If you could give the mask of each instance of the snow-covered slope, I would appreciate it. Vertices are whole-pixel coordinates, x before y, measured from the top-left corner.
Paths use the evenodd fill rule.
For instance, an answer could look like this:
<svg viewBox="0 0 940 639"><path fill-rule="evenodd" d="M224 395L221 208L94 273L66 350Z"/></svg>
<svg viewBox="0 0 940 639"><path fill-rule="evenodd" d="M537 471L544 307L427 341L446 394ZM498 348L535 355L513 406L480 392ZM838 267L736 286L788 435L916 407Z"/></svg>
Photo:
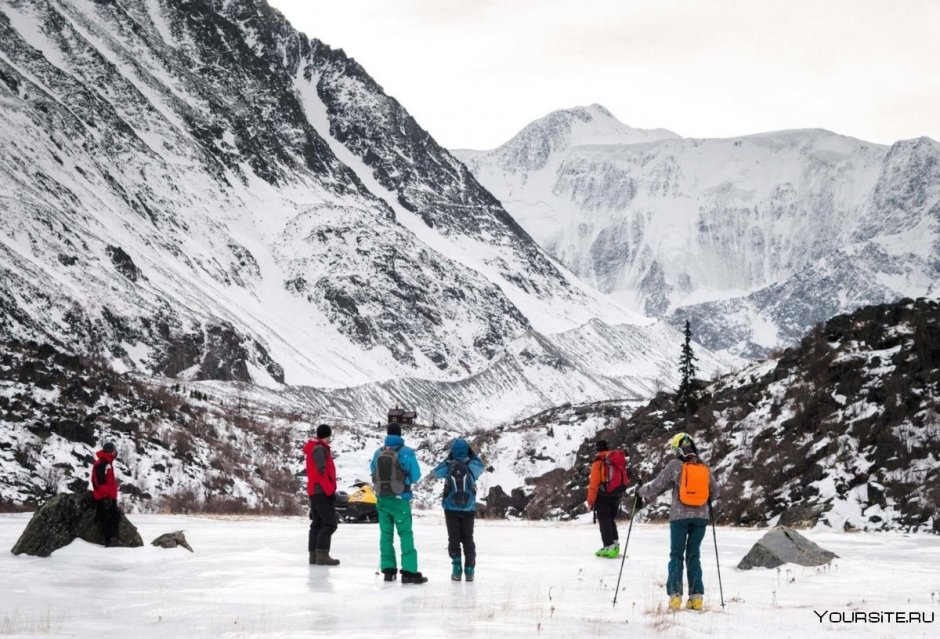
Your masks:
<svg viewBox="0 0 940 639"><path fill-rule="evenodd" d="M702 386L698 409L686 420L671 394L663 393L622 420L610 417L603 435L628 453L635 475L648 482L669 459L668 439L679 431L691 433L722 487L717 504L718 520L739 525L780 524L875 530L889 529L940 533L940 402L940 302L921 299L863 308L831 319L774 359L759 362ZM590 438L579 447L576 463L565 473L549 473L533 483L530 507L538 514L582 514L587 472L595 450ZM668 493L645 511L657 518L668 515ZM595 430L599 410L570 417Z"/></svg>
<svg viewBox="0 0 940 639"><path fill-rule="evenodd" d="M940 144L924 137L885 147L819 130L784 131L727 139L684 139L658 131L641 136L620 131L609 113L596 106L556 112L530 125L504 145L491 151L455 151L482 183L544 248L579 277L626 305L667 318L678 327L691 316L699 339L709 347L751 357L794 339L815 322L862 305L892 301L904 296L936 295L940 271ZM569 137L563 122L577 121Z"/></svg>
<svg viewBox="0 0 940 639"><path fill-rule="evenodd" d="M604 297L552 260L453 156L439 146L352 58L298 32L261 0L217 0L202 3L21 0L0 5L0 329L3 337L49 342L76 353L99 353L119 369L196 380L242 380L277 387L281 382L388 398L383 384L408 397L436 384L458 384L463 402L509 405L522 412L568 400L642 394L667 366L653 362L675 335ZM653 365L613 371L586 351L559 355L575 338L601 353L607 346L596 338L599 325L627 336ZM492 409L482 419L505 417ZM625 139L640 134L620 129Z"/></svg>

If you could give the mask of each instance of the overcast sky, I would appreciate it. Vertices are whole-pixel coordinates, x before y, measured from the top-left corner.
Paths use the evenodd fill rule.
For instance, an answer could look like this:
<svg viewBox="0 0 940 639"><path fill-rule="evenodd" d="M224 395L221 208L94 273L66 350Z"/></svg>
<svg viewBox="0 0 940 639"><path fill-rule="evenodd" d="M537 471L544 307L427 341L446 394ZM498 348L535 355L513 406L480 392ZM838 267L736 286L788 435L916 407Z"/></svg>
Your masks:
<svg viewBox="0 0 940 639"><path fill-rule="evenodd" d="M507 140L528 122L560 108L599 102L630 126L671 129L684 136L722 137L789 128L819 127L881 143L924 135L940 140L940 0L269 0L300 30L350 54L442 144L452 148L491 148Z"/></svg>

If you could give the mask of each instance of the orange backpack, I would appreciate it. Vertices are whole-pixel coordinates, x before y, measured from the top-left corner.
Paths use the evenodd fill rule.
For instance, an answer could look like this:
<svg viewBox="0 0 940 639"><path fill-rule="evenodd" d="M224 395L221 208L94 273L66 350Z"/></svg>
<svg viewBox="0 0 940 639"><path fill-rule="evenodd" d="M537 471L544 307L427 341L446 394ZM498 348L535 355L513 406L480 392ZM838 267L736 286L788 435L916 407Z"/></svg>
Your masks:
<svg viewBox="0 0 940 639"><path fill-rule="evenodd" d="M690 506L703 506L708 502L709 496L710 473L708 467L699 462L683 462L679 485L679 499L681 503Z"/></svg>

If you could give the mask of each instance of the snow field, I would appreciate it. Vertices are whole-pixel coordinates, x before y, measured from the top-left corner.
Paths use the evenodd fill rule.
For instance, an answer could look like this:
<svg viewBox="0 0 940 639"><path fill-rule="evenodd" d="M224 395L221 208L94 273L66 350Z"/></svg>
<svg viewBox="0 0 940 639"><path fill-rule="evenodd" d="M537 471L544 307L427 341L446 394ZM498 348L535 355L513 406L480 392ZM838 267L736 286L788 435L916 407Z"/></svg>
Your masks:
<svg viewBox="0 0 940 639"><path fill-rule="evenodd" d="M736 571L733 567L765 530L720 528L718 535L726 609L720 609L711 532L702 547L707 611L665 613L664 581L668 549L667 526L638 524L633 529L617 607L610 604L620 562L592 557L601 540L592 524L477 520L478 578L473 584L450 582L444 523L439 510L417 513L414 526L421 571L431 578L426 587L384 583L377 574L378 526L342 525L334 538L332 554L343 561L337 569L306 565L306 518L258 518L236 519L151 515L133 516L146 543L169 530L184 529L195 551L154 549L105 549L78 541L47 559L0 555L0 636L97 637L105 627L109 635L142 637L375 636L441 637L445 636L686 637L926 637L937 636L934 624L822 624L813 612L940 611L940 537L810 531L806 536L841 556L830 568L785 567L779 570ZM11 548L30 516L4 515L0 517L0 543Z"/></svg>

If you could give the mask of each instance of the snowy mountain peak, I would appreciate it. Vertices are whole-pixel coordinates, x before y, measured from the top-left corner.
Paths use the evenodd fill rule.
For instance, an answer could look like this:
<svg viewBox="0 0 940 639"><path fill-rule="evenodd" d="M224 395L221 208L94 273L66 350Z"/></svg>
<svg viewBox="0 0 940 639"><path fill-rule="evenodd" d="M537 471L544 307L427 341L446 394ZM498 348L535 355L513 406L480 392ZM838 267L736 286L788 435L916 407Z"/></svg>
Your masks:
<svg viewBox="0 0 940 639"><path fill-rule="evenodd" d="M493 157L504 170L517 173L539 170L549 164L551 157L578 146L636 144L665 139L677 139L678 135L665 129L648 130L631 127L619 121L608 109L598 104L579 106L555 111L529 124L506 143L490 151L459 150L454 152L460 159L472 164L475 158L483 156Z"/></svg>
<svg viewBox="0 0 940 639"><path fill-rule="evenodd" d="M458 152L477 178L544 249L588 284L647 315L666 317L677 327L691 317L705 346L746 356L758 355L797 336L824 317L864 305L911 297L936 295L940 269L940 144L928 138L899 141L888 147L821 129L782 130L724 139L680 138L671 133L642 144L636 143L639 133L655 138L663 132L638 132L617 122L602 106L558 111L532 124L506 144L490 152Z"/></svg>

